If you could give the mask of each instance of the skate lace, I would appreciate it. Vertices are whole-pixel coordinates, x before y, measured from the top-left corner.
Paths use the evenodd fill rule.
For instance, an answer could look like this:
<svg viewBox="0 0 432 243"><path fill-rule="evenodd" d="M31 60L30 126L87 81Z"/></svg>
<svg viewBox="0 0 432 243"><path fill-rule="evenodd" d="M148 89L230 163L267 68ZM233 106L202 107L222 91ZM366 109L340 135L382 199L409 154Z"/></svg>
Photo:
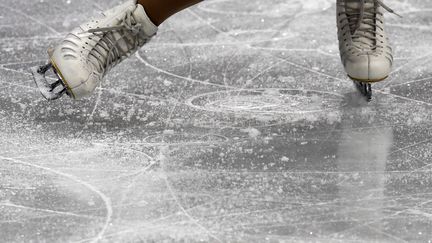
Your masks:
<svg viewBox="0 0 432 243"><path fill-rule="evenodd" d="M379 23L377 23L378 19L377 17L378 15L382 16L383 14L378 7L380 6L388 12L401 17L401 16L392 9L386 5L380 0L358 0L360 7L358 8L347 5L345 0L343 6L346 10L343 13L347 15L349 25L352 35L352 39L355 47L365 54L374 54L370 52L375 50L385 48L378 40L378 29L383 30ZM372 7L366 7L367 3L372 3Z"/></svg>
<svg viewBox="0 0 432 243"><path fill-rule="evenodd" d="M107 27L98 27L85 32L98 36L100 39L88 54L94 58L88 60L94 64L103 77L111 68L115 66L127 57L136 51L152 37L145 36L141 29L141 25L134 18L132 11L128 11L123 19L121 20L119 25ZM130 46L126 52L118 45L122 40ZM120 38L116 38L114 34L116 32L120 33Z"/></svg>

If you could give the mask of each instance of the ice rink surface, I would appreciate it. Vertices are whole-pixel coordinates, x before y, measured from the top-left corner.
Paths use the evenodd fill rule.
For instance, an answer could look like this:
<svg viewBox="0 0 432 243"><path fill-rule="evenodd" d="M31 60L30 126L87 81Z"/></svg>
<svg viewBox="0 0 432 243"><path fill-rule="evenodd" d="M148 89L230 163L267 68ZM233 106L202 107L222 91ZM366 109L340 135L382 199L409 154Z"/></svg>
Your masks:
<svg viewBox="0 0 432 243"><path fill-rule="evenodd" d="M355 91L353 84L346 77L339 60L336 33L334 0L219 0L207 1L172 18L161 26L159 34L150 44L112 71L92 98L75 102L65 99L50 103L42 99L31 80L28 69L45 62L47 48L57 42L74 27L99 11L115 5L117 1L51 0L0 0L0 236L2 242L195 242L432 242L432 0L386 1L403 19L387 14L387 27L396 55L394 71L389 79L374 86L375 94L372 103L366 103Z"/></svg>

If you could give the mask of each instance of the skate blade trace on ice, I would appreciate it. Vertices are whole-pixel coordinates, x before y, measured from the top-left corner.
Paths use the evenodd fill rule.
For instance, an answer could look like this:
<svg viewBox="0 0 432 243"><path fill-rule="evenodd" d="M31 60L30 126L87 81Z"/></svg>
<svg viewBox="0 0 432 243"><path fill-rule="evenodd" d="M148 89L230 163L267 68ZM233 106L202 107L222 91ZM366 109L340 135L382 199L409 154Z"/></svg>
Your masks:
<svg viewBox="0 0 432 243"><path fill-rule="evenodd" d="M70 96L68 91L67 86L55 68L52 63L48 63L48 64L41 66L32 67L31 70L34 80L40 92L44 98L50 101L59 99L65 94ZM46 74L49 70L53 71L56 77L57 81L54 80L53 82L48 81Z"/></svg>

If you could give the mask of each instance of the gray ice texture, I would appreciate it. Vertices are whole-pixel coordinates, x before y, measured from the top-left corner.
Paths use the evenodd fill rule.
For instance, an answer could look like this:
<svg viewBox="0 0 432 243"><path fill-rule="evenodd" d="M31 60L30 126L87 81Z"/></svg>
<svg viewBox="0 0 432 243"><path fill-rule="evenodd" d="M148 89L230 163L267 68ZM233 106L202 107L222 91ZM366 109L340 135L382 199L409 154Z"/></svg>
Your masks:
<svg viewBox="0 0 432 243"><path fill-rule="evenodd" d="M70 30L101 10L116 5L115 0L0 0L0 242L432 242L432 48L432 0L387 0L387 4L405 18L387 14L387 27L396 58L394 70L389 79L373 86L376 94L369 104L357 94L351 81L346 77L338 55L334 0L216 0L206 1L177 15L162 25L156 38L144 48L113 70L91 98L80 101L64 99L50 103L42 99L27 69L47 61L46 49L61 40Z"/></svg>

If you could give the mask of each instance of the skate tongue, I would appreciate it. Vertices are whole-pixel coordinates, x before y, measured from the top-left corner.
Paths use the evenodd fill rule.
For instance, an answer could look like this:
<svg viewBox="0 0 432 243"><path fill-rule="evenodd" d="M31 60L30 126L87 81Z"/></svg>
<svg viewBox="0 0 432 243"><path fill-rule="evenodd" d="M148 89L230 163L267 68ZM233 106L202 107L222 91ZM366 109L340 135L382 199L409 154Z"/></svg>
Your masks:
<svg viewBox="0 0 432 243"><path fill-rule="evenodd" d="M376 14L375 11L375 1L364 1L363 6L359 0L346 0L345 3L346 12L349 18L351 31L353 34L359 30L362 30L363 34L362 36L353 37L353 41L361 43L361 46L367 45L364 47L370 46L375 46L374 35L372 34L375 30L375 22L373 19L371 22L371 17ZM364 21L366 17L369 21ZM363 14L360 13L363 11Z"/></svg>
<svg viewBox="0 0 432 243"><path fill-rule="evenodd" d="M137 7L133 13L134 19L138 22L136 23L141 24L141 28L147 37L151 37L155 35L157 33L158 29L158 27L154 24L153 23L147 15L142 5L138 4L137 3Z"/></svg>

